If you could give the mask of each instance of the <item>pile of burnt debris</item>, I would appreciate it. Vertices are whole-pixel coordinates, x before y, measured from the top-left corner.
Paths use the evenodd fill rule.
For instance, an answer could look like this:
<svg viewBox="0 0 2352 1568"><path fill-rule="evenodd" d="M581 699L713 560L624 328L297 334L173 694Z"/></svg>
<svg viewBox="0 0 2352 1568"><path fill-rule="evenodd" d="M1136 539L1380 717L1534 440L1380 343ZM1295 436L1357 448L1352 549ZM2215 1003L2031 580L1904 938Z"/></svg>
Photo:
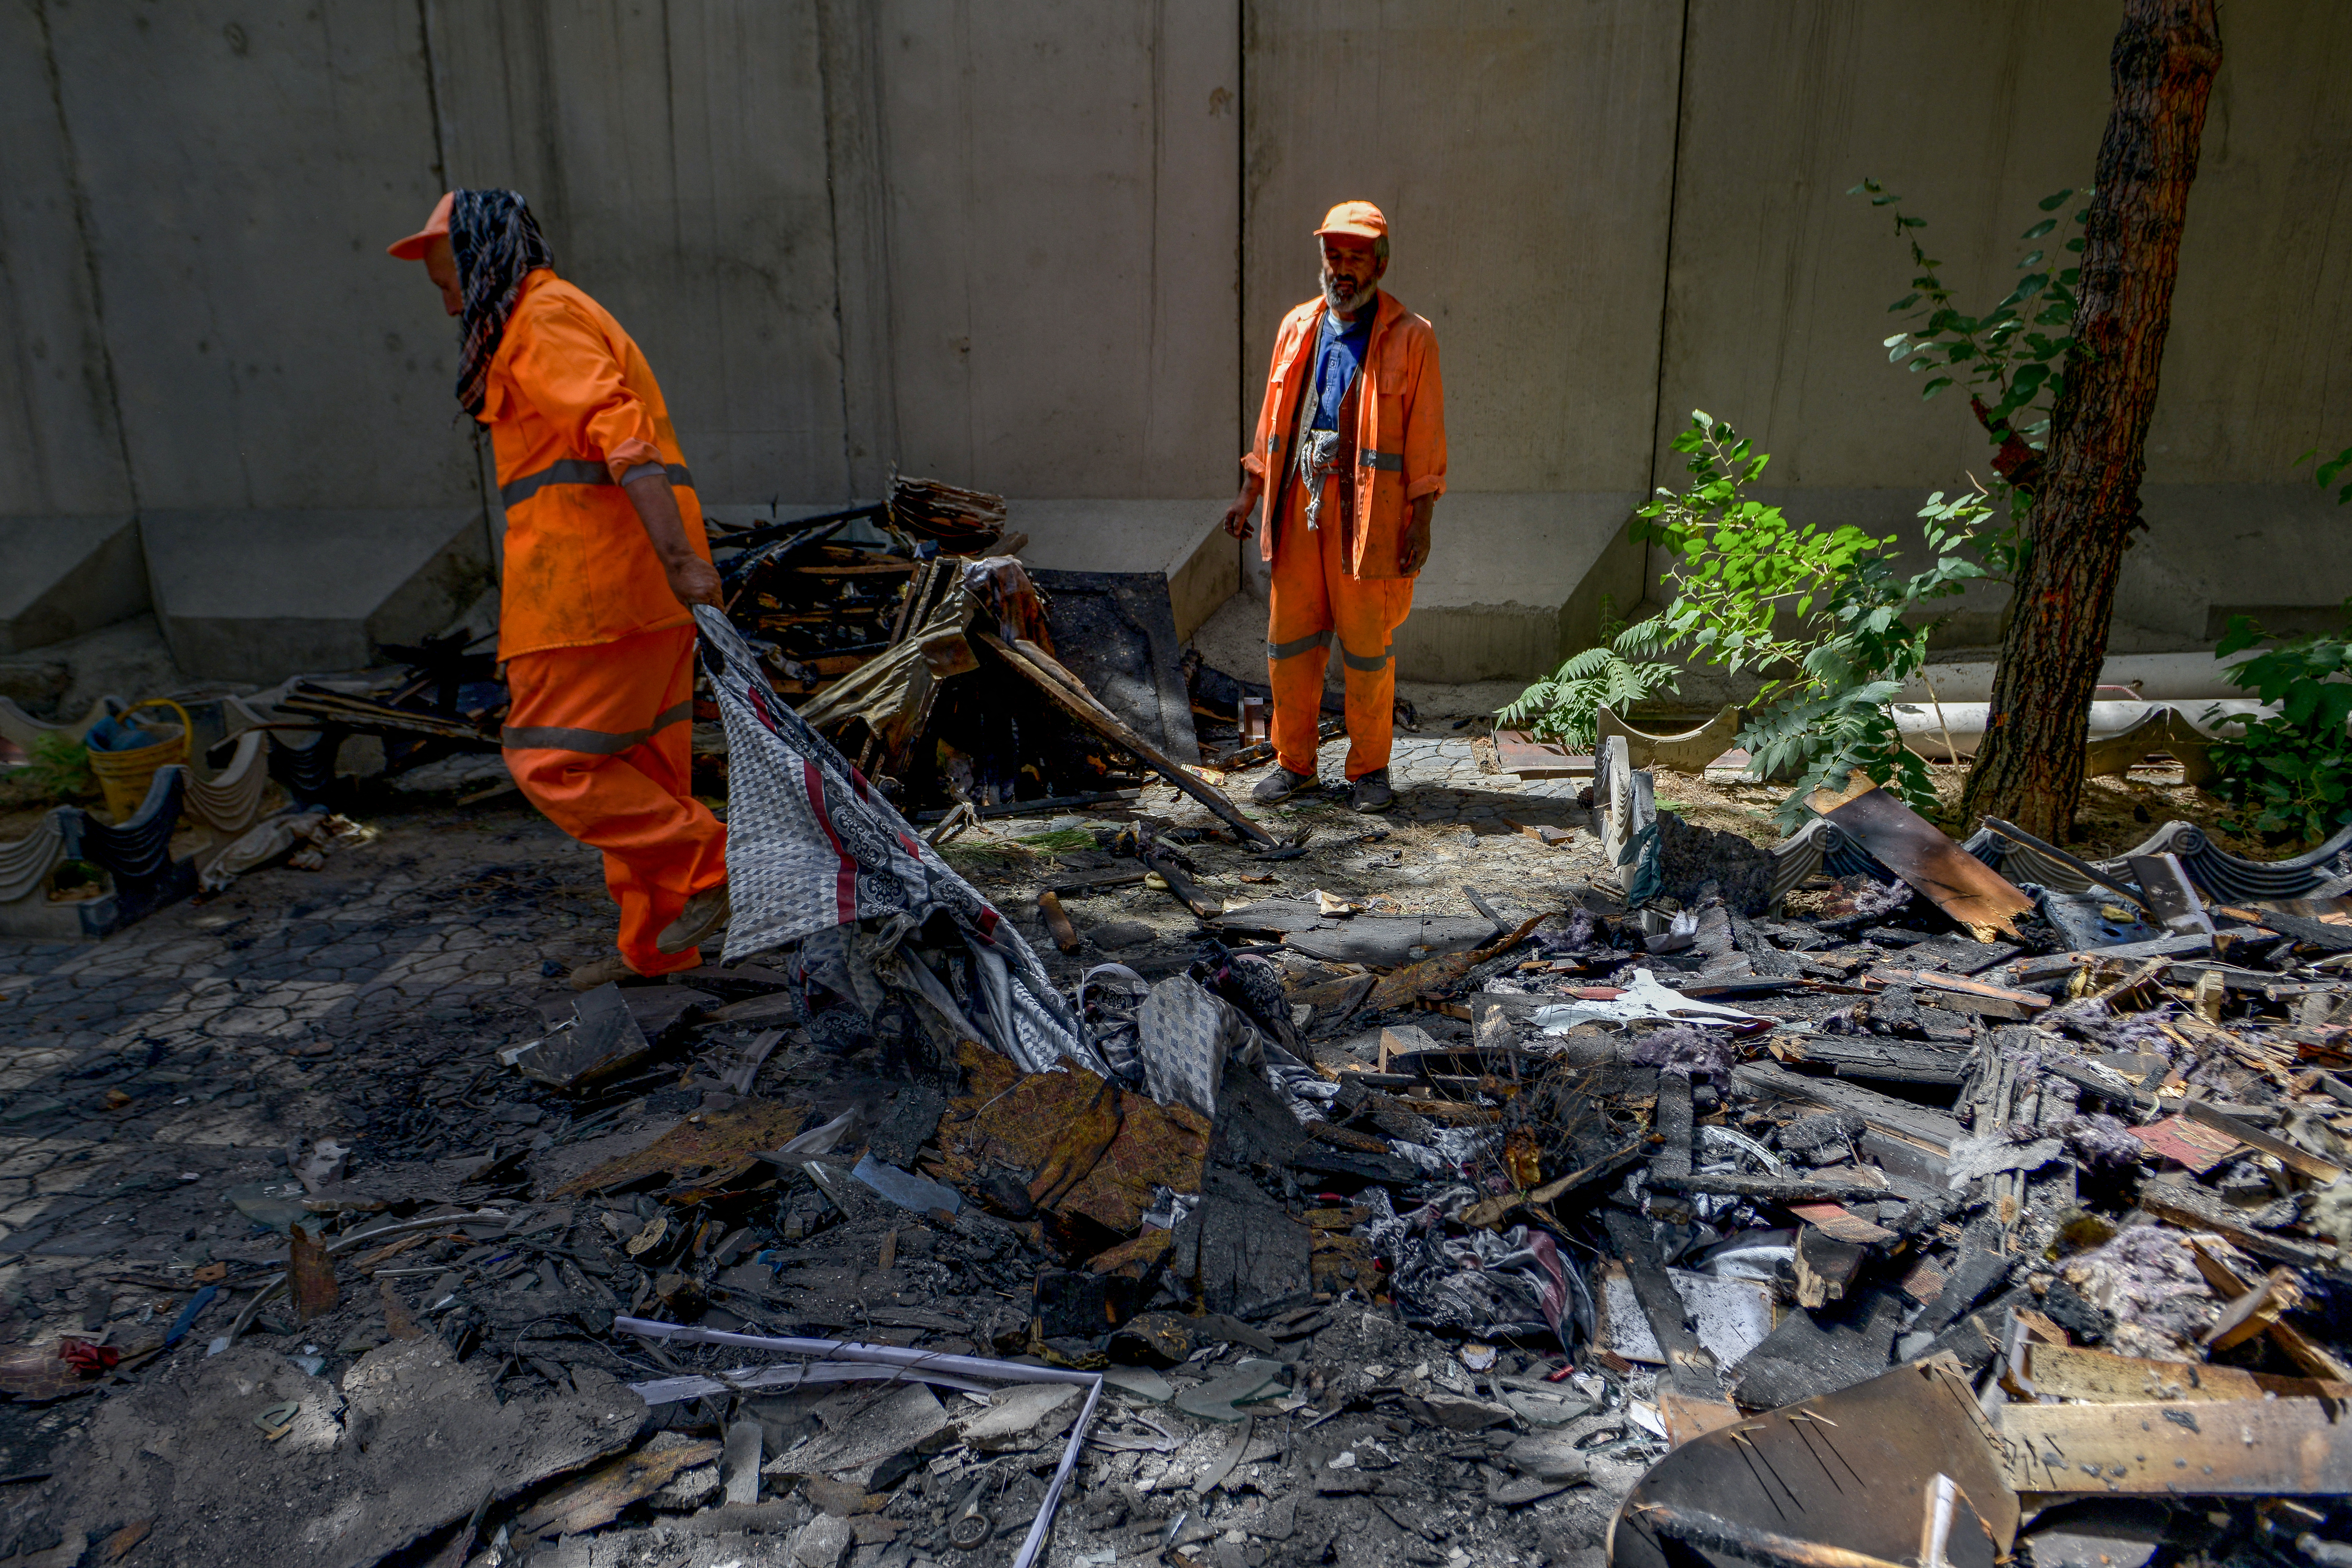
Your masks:
<svg viewBox="0 0 2352 1568"><path fill-rule="evenodd" d="M442 1563L785 1561L804 1564L1679 1562L1807 1564L2343 1561L2352 1536L2347 1241L2352 1240L2350 838L2281 863L2236 859L2175 824L2131 856L2089 863L2000 824L1959 846L1880 790L1816 796L1813 825L1771 851L1678 822L1615 741L1602 750L1592 826L1614 868L1565 908L1478 897L1461 917L1376 914L1326 894L1225 905L1186 876L1211 847L1293 855L1195 776L1215 826L1181 828L1126 810L1094 831L1097 851L1199 918L1195 961L1152 977L1110 963L1056 991L1001 915L907 831L895 843L935 902L653 983L548 1004L547 1032L482 1067L507 1088L488 1152L445 1163L319 1146L290 1151L287 1180L231 1194L259 1241L142 1338L29 1348L0 1374L27 1398L112 1389L70 1457L17 1501L0 1548L185 1563L232 1539L254 1561ZM1002 637L995 656L1081 703L1082 680Z"/></svg>
<svg viewBox="0 0 2352 1568"><path fill-rule="evenodd" d="M1020 561L1026 536L1005 531L1003 499L932 480L894 477L888 500L816 517L765 524L709 524L729 627L755 655L770 698L795 710L900 810L943 843L978 821L1131 802L1156 779L1212 803L1192 770L1264 763L1269 689L1212 669L1182 644L1163 575L1050 571ZM497 658L494 600L484 600L442 635L377 649L370 669L293 677L272 688L144 705L176 717L148 771L105 820L71 809L23 842L1 847L0 932L100 936L199 890L215 894L245 872L288 861L309 866L351 826L333 813L369 813L404 796L473 805L517 790L499 749L509 698ZM707 795L728 794L733 761L707 667L698 673L692 736L693 787ZM0 728L26 742L46 731L74 742L134 710L111 696L62 726L33 720L0 698Z"/></svg>
<svg viewBox="0 0 2352 1568"><path fill-rule="evenodd" d="M1027 535L1006 530L1003 498L933 480L894 476L887 500L818 515L759 525L708 525L730 622L759 654L774 693L805 718L902 808L922 821L1028 814L1129 800L1158 772L1150 762L1244 767L1265 761L1269 689L1207 668L1180 639L1163 575L1050 571L1020 561ZM507 705L488 634L461 629L418 645L380 648L385 667L361 678L295 679L267 697L263 728L329 734L323 778L289 780L304 798L326 798L342 740L373 737L383 752L375 772L413 791L499 782L494 755ZM698 691L695 761L698 789L725 793L730 750L705 679Z"/></svg>

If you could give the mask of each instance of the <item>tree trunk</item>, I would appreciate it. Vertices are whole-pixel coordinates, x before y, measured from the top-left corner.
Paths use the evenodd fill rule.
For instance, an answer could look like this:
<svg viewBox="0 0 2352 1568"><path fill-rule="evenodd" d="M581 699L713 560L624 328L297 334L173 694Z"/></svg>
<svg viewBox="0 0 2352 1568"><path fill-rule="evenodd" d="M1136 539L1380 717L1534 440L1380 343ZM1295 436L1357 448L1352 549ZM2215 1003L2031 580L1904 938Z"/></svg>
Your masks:
<svg viewBox="0 0 2352 1568"><path fill-rule="evenodd" d="M2157 392L2185 214L2213 75L2221 57L2213 0L2129 0L2110 56L2115 100L2098 156L2064 382L2024 530L2028 546L1992 690L1987 731L1963 794L1962 822L2002 816L2045 837L2063 841L2083 792L2086 714L2103 662L2122 555L2138 516L2146 433Z"/></svg>

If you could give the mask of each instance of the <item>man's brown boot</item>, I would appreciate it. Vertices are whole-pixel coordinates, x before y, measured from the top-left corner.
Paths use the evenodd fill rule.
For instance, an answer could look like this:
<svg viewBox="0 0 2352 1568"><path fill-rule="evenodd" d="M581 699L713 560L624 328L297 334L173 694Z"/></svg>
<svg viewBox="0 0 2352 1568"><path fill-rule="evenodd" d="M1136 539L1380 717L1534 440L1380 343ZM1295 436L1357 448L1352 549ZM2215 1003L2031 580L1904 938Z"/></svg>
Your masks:
<svg viewBox="0 0 2352 1568"><path fill-rule="evenodd" d="M1278 763L1273 771L1253 787L1249 797L1254 804L1264 805L1276 804L1317 784L1318 777L1313 773L1297 773Z"/></svg>
<svg viewBox="0 0 2352 1568"><path fill-rule="evenodd" d="M723 883L691 895L678 917L660 932L656 940L656 950L665 954L677 954L696 947L715 933L723 931L731 918L731 904L727 885Z"/></svg>
<svg viewBox="0 0 2352 1568"><path fill-rule="evenodd" d="M567 984L576 992L588 992L606 984L624 981L637 977L635 973L616 952L581 964L572 970Z"/></svg>

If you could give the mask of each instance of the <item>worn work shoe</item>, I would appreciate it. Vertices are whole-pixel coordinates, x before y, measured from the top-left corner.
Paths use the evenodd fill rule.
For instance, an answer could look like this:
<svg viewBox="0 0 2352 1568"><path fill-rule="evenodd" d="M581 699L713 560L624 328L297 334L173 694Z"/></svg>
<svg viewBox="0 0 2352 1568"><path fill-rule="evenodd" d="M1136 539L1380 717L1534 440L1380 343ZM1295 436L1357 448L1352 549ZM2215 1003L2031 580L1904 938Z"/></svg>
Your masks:
<svg viewBox="0 0 2352 1568"><path fill-rule="evenodd" d="M1395 803L1397 796L1389 781L1389 771L1383 768L1368 773L1351 782L1351 805L1352 810L1363 814L1373 814L1387 811Z"/></svg>
<svg viewBox="0 0 2352 1568"><path fill-rule="evenodd" d="M1255 805L1276 805L1318 784L1317 774L1294 773L1277 763L1276 769L1253 787L1250 798Z"/></svg>
<svg viewBox="0 0 2352 1568"><path fill-rule="evenodd" d="M636 973L618 953L607 954L577 966L571 971L568 983L573 991L585 993L606 984L636 978Z"/></svg>
<svg viewBox="0 0 2352 1568"><path fill-rule="evenodd" d="M678 954L697 946L711 935L724 930L731 917L731 905L726 883L691 895L678 917L660 932L656 940L656 950L665 954Z"/></svg>

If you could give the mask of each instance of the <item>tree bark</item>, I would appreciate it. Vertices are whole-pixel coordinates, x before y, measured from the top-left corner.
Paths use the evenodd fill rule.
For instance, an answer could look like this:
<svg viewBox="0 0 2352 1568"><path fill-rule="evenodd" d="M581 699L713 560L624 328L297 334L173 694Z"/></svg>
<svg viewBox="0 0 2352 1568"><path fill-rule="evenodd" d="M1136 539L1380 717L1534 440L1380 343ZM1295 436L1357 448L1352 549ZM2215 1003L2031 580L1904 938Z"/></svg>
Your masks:
<svg viewBox="0 0 2352 1568"><path fill-rule="evenodd" d="M2024 531L2028 546L1992 690L1987 731L1962 796L1962 822L2001 816L2046 838L2064 839L2083 790L2086 714L2104 658L2122 555L2139 518L2145 442L2168 331L2179 241L2212 79L2221 58L2214 0L2127 0L2110 58L2115 100L2098 155L2065 377Z"/></svg>

